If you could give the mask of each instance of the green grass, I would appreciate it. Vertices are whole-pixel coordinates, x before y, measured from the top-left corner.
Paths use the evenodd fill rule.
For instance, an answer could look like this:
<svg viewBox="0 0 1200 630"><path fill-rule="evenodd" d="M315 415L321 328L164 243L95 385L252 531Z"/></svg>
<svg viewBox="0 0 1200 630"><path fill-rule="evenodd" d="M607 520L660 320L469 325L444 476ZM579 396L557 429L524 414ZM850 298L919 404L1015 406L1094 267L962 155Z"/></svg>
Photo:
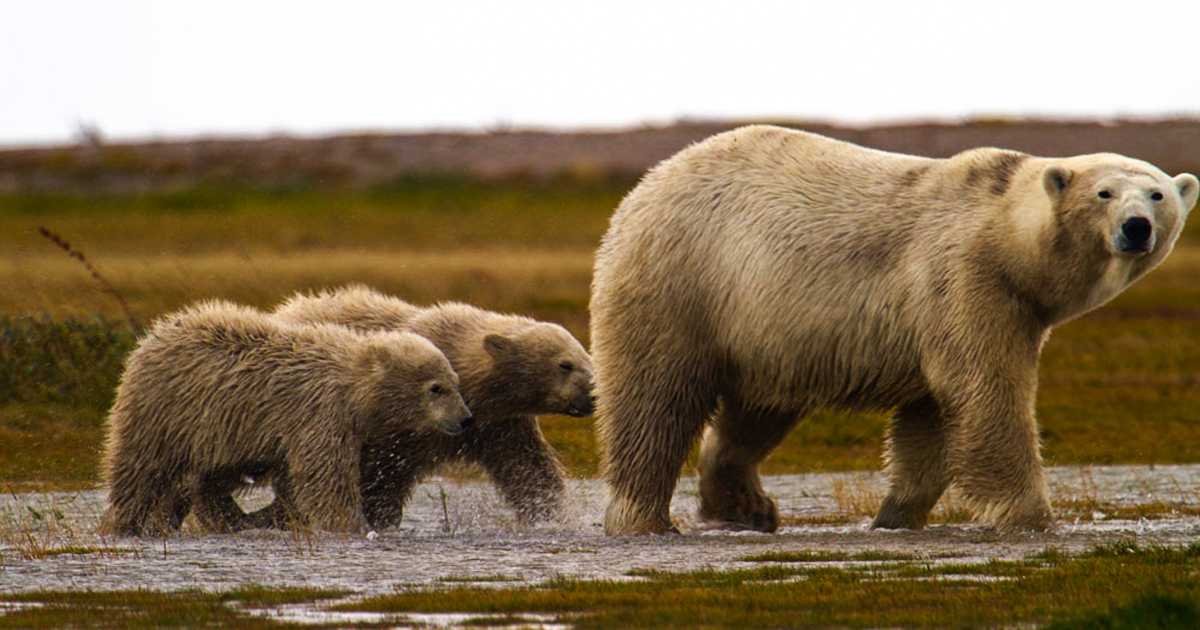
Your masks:
<svg viewBox="0 0 1200 630"><path fill-rule="evenodd" d="M292 292L360 281L423 305L453 299L562 323L586 345L592 256L611 214L633 182L565 179L486 182L446 177L411 177L363 190L340 191L303 185L269 190L214 183L167 192L119 195L0 194L0 363L0 486L14 488L35 482L75 488L96 483L103 422L124 356L136 341L117 304L82 267L37 233L42 225L64 237L123 295L140 324L202 298L221 297L268 309ZM1110 304L1055 331L1044 352L1037 406L1047 464L1181 463L1198 461L1194 444L1200 443L1200 283L1200 221L1192 221L1169 260ZM887 415L822 412L801 423L761 468L765 474L879 469ZM591 419L544 418L543 429L573 475L592 477L600 471Z"/></svg>
<svg viewBox="0 0 1200 630"><path fill-rule="evenodd" d="M456 575L439 578L439 582L448 584L463 583L493 583L516 582L522 581L521 577L517 575L496 574L488 575L471 575Z"/></svg>
<svg viewBox="0 0 1200 630"><path fill-rule="evenodd" d="M1156 627L1135 625L1166 619L1193 619L1200 599L1200 544L1181 549L1147 548L1121 543L1073 558L1052 551L1030 560L930 566L908 565L908 569L872 565L850 568L773 565L728 571L707 570L682 573L636 570L628 582L561 580L539 587L516 589L455 588L393 594L337 607L342 610L504 613L533 612L550 613L578 628L635 628L678 627L703 628L790 627L990 627L1054 623L1064 628L1085 627L1088 622L1126 624L1099 627Z"/></svg>
<svg viewBox="0 0 1200 630"><path fill-rule="evenodd" d="M277 607L281 605L319 601L344 596L342 592L303 588L279 589L256 586L246 587L220 593L192 591L172 593L149 591L38 591L16 594L0 594L0 602L17 603L26 605L5 611L0 606L0 628L62 628L71 627L104 628L191 628L207 627L272 628L297 627L259 616L247 615L242 609Z"/></svg>
<svg viewBox="0 0 1200 630"><path fill-rule="evenodd" d="M0 488L28 482L49 481L59 488L80 487L94 483L97 479L104 418L113 398L126 354L135 346L135 333L124 320L100 317L86 319L0 314L0 411Z"/></svg>
<svg viewBox="0 0 1200 630"><path fill-rule="evenodd" d="M846 561L867 562L898 561L910 562L922 559L916 555L872 550L867 550L851 554L839 551L828 551L818 552L800 551L796 552L780 551L767 552L744 557L742 560L751 562L804 563L827 562L842 562Z"/></svg>
<svg viewBox="0 0 1200 630"><path fill-rule="evenodd" d="M477 614L489 624L537 612L579 629L686 627L697 628L802 627L825 628L920 628L943 627L982 628L1044 625L1050 628L1194 628L1200 612L1200 542L1184 548L1144 547L1121 541L1074 556L1052 548L1022 560L992 560L981 563L931 563L929 558L897 555L874 557L869 554L765 554L748 558L754 565L723 571L709 569L678 573L639 568L620 581L559 579L535 586L504 587L505 576L450 578L436 585L340 604L329 602L347 594L314 589L249 586L220 593L131 591L39 591L0 596L0 628L99 627L279 627L284 624L245 611L311 603L314 610L380 613L378 620L337 622L337 627L377 627L390 624L388 614L425 613ZM489 581L487 587L459 583ZM842 565L847 560L860 560L862 565Z"/></svg>
<svg viewBox="0 0 1200 630"><path fill-rule="evenodd" d="M1071 618L1056 620L1046 626L1046 630L1114 630L1185 629L1200 628L1200 607L1194 598L1172 594L1147 593L1132 600L1113 605L1107 610L1083 613Z"/></svg>

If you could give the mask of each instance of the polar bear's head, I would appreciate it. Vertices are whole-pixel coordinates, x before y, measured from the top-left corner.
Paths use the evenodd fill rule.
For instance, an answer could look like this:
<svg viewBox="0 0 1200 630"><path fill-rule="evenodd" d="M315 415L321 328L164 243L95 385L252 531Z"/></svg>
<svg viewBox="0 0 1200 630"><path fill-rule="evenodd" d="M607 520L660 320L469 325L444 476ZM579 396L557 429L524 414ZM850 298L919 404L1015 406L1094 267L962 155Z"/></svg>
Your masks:
<svg viewBox="0 0 1200 630"><path fill-rule="evenodd" d="M555 324L539 322L525 329L508 335L490 334L484 340L484 346L494 363L494 374L503 376L511 394L521 399L525 412L536 414L547 413L564 414L579 417L591 415L594 409L593 393L594 381L590 356L578 341L564 328Z"/></svg>
<svg viewBox="0 0 1200 630"><path fill-rule="evenodd" d="M1091 287L1086 297L1076 307L1078 312L1086 311L1110 299L1139 277L1160 263L1170 252L1200 194L1200 183L1194 175L1184 174L1171 178L1151 164L1114 154L1092 154L1052 161L1042 170L1041 183L1053 209L1052 247L1055 260L1081 270L1090 270Z"/></svg>
<svg viewBox="0 0 1200 630"><path fill-rule="evenodd" d="M458 434L473 423L473 416L461 397L459 389L459 378L442 352L426 339L410 332L371 332L365 336L364 361L370 374L357 383L383 421L419 430L429 428L451 435Z"/></svg>
<svg viewBox="0 0 1200 630"><path fill-rule="evenodd" d="M1197 202L1200 184L1192 174L1181 174L1172 179L1150 164L1111 154L1100 154L1067 159L1046 167L1042 174L1042 183L1051 200L1059 205L1059 216L1065 212L1086 213L1085 220L1102 229L1105 244L1111 255L1128 258L1136 258L1158 254L1163 257L1169 252L1188 214Z"/></svg>

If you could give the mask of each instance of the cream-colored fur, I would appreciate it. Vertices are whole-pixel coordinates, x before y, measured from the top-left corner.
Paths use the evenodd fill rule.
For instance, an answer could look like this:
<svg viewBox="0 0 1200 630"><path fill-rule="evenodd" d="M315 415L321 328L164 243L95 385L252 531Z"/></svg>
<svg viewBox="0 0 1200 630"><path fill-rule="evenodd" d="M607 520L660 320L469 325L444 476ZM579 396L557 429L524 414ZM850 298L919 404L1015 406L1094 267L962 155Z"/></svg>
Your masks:
<svg viewBox="0 0 1200 630"><path fill-rule="evenodd" d="M387 330L402 330L408 321L420 313L422 308L395 297L383 294L361 284L353 284L331 290L324 290L314 294L298 293L290 297L275 310L274 314L281 321L292 323L336 323L363 332Z"/></svg>
<svg viewBox="0 0 1200 630"><path fill-rule="evenodd" d="M551 445L544 439L535 415L552 413L585 416L592 412L592 361L582 345L563 327L521 316L496 313L465 304L451 302L423 309L359 285L311 295L294 295L275 311L277 319L295 323L324 322L365 330L402 330L423 336L444 352L461 378L462 395L475 415L476 424L459 436L433 436L420 440L398 437L395 431L376 432L365 443L362 464L362 488L368 521L375 529L400 524L403 506L416 484L443 463L461 460L481 465L504 497L524 521L537 521L555 515L563 503L566 476ZM279 505L251 516L256 523L270 524L278 519Z"/></svg>
<svg viewBox="0 0 1200 630"><path fill-rule="evenodd" d="M230 495L245 474L268 476L289 488L298 514L318 529L363 533L367 525L358 486L360 449L366 435L383 427L403 428L418 435L461 431L470 414L457 391L458 380L445 356L424 338L409 333L360 334L339 326L286 325L254 309L212 300L159 319L128 359L109 420L104 462L110 500L100 528L107 535L163 534L177 528L192 509L201 528L213 530L237 529L241 515Z"/></svg>
<svg viewBox="0 0 1200 630"><path fill-rule="evenodd" d="M888 437L888 466L893 486L874 524L879 527L920 527L948 484L959 486L984 524L1003 530L1046 528L1052 521L1041 465L1033 410L1039 352L1052 326L1100 305L1166 257L1197 197L1197 178L1187 174L1171 179L1150 164L1107 153L1054 160L994 149L975 149L945 160L886 153L780 127L752 126L718 135L686 149L652 169L620 205L597 253L591 306L593 355L597 370L598 428L610 501L605 528L611 535L670 531L669 502L686 453L709 422L699 458L702 518L771 532L778 524L777 508L758 483L757 466L801 418L820 408L896 409ZM1127 251L1133 238L1150 251Z"/></svg>

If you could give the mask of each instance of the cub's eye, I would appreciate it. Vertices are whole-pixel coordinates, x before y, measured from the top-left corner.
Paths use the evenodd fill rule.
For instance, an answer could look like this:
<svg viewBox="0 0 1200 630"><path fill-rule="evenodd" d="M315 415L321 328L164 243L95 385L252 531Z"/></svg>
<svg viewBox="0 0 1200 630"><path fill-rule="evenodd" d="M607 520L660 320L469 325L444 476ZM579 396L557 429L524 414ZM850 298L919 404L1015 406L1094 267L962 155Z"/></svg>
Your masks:
<svg viewBox="0 0 1200 630"><path fill-rule="evenodd" d="M574 367L572 363L567 361L564 361L559 364L559 368L564 371L568 372L572 371Z"/></svg>
<svg viewBox="0 0 1200 630"><path fill-rule="evenodd" d="M1164 198L1162 193L1161 192L1155 191L1150 196L1150 198L1154 201L1160 201Z"/></svg>
<svg viewBox="0 0 1200 630"><path fill-rule="evenodd" d="M429 390L432 394L437 395L444 393L444 388L440 385L436 384L431 386Z"/></svg>
<svg viewBox="0 0 1200 630"><path fill-rule="evenodd" d="M1098 193L1098 197L1102 199L1111 199L1112 195L1111 191L1107 190L1102 190Z"/></svg>

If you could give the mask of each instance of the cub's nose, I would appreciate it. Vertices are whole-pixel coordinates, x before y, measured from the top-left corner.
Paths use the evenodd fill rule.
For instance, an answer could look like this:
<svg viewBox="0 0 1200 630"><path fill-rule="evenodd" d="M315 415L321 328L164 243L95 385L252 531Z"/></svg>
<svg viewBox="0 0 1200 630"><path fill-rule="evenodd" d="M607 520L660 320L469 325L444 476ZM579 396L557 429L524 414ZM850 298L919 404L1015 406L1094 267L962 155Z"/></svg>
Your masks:
<svg viewBox="0 0 1200 630"><path fill-rule="evenodd" d="M1124 241L1122 250L1128 252L1143 252L1148 250L1153 231L1152 225L1148 219L1143 217L1135 217L1127 220L1122 224L1121 231Z"/></svg>
<svg viewBox="0 0 1200 630"><path fill-rule="evenodd" d="M571 402L567 409L567 414L576 417L586 417L592 415L595 411L595 404L596 398L593 394L582 399L577 399Z"/></svg>

